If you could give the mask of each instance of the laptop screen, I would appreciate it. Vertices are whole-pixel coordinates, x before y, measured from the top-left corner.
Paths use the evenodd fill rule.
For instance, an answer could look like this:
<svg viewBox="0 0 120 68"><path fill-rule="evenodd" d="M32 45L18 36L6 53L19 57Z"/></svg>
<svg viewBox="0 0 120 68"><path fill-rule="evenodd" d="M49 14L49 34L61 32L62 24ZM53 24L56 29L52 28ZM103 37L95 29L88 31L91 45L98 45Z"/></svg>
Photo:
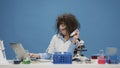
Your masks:
<svg viewBox="0 0 120 68"><path fill-rule="evenodd" d="M29 55L28 56L27 52L23 47L21 43L10 43L10 44L14 51L16 55L16 58L22 60L28 57Z"/></svg>

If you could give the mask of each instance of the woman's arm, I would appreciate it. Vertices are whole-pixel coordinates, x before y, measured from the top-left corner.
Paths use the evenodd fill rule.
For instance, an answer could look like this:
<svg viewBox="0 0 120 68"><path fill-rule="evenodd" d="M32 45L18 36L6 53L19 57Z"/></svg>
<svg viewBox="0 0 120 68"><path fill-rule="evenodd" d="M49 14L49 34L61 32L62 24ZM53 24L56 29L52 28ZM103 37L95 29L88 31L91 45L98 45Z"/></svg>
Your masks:
<svg viewBox="0 0 120 68"><path fill-rule="evenodd" d="M41 53L37 54L31 53L28 55L32 58L38 58L43 59L47 59L51 58L52 55L55 51L54 47L56 35L55 34L52 38L52 40L51 40L49 45L48 48L47 48L45 53Z"/></svg>

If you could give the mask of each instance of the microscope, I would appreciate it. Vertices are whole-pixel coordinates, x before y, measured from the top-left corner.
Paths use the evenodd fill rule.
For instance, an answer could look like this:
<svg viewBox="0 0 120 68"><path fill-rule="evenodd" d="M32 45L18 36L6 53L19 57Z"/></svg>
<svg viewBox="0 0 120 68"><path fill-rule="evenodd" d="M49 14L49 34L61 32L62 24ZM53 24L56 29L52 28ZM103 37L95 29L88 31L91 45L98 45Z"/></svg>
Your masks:
<svg viewBox="0 0 120 68"><path fill-rule="evenodd" d="M84 41L79 39L76 41L76 46L74 51L74 55L72 59L74 61L83 61L90 60L82 54L82 51L87 51L85 48L84 50L85 46Z"/></svg>
<svg viewBox="0 0 120 68"><path fill-rule="evenodd" d="M87 51L85 48L84 50L85 46L84 41L79 39L79 37L76 41L76 46L74 52L74 54L72 60L75 61L89 61L89 59L82 54L82 51ZM80 30L77 29L73 31L70 35L72 37L77 33L75 32Z"/></svg>

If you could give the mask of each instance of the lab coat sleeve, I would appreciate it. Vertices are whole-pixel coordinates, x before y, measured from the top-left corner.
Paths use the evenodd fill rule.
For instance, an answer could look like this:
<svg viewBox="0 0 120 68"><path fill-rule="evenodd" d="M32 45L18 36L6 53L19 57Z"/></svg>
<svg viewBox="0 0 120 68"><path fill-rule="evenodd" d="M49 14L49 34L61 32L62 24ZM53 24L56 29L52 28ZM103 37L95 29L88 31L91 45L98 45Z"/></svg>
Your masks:
<svg viewBox="0 0 120 68"><path fill-rule="evenodd" d="M56 36L55 34L52 38L52 40L51 40L49 45L47 49L46 48L46 53L53 54L54 54L55 50L55 46Z"/></svg>
<svg viewBox="0 0 120 68"><path fill-rule="evenodd" d="M71 43L71 44L68 49L68 53L69 51L72 55L73 57L74 53L74 52L76 45L75 45Z"/></svg>
<svg viewBox="0 0 120 68"><path fill-rule="evenodd" d="M55 34L52 38L52 40L51 40L49 45L48 48L47 48L45 53L39 53L41 59L50 59L54 53L55 51L54 44L55 46L55 39L56 35Z"/></svg>
<svg viewBox="0 0 120 68"><path fill-rule="evenodd" d="M39 53L41 59L51 59L51 57L52 55L48 53Z"/></svg>

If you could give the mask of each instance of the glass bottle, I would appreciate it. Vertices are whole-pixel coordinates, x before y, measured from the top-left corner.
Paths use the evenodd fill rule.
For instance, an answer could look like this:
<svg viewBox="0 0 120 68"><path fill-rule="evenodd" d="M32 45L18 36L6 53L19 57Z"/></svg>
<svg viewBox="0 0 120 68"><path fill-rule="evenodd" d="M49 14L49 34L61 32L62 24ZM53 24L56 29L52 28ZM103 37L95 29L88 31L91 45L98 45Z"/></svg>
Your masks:
<svg viewBox="0 0 120 68"><path fill-rule="evenodd" d="M99 55L98 60L98 64L105 64L106 62L104 54L104 50L99 50Z"/></svg>

